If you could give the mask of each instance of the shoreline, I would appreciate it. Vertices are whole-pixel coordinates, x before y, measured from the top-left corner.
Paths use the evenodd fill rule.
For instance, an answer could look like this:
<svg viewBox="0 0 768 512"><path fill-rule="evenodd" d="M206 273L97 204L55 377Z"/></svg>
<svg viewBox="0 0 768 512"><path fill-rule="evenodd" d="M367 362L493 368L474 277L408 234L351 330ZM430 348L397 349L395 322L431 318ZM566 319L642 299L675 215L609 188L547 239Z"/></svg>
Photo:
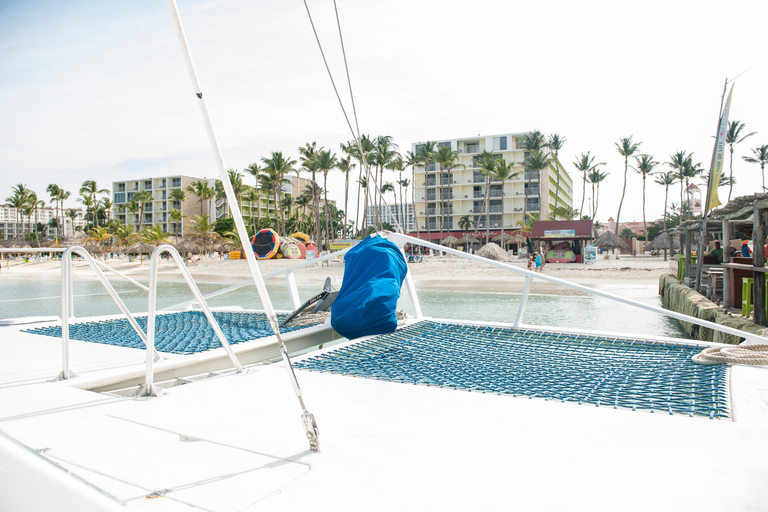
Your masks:
<svg viewBox="0 0 768 512"><path fill-rule="evenodd" d="M507 293L522 293L527 276L476 262L459 258L433 256L409 265L417 290ZM592 288L609 288L622 285L657 286L661 275L671 273L669 262L660 257L627 257L617 260L598 260L595 264L557 263L545 264L542 274ZM234 284L251 280L249 268L245 260L206 259L186 268L197 282L204 283ZM38 262L12 262L9 270L4 260L0 274L0 287L3 279L60 280L60 262L56 260ZM295 270L297 284L318 284L318 290L329 276L334 287L339 288L343 279L344 263L334 262L327 266L316 265ZM130 262L125 258L107 259L106 264L127 276L138 281L148 282L149 277L149 262ZM586 293L534 278L530 293L562 295L582 295ZM162 260L158 266L158 280L168 282L184 282L183 276L172 261ZM283 270L302 260L259 260L259 268L263 275ZM89 265L82 261L74 261L73 276L78 279L97 280ZM527 260L515 260L506 263L525 270ZM284 283L284 277L280 276L267 281L273 283L277 280ZM116 275L110 279L119 279Z"/></svg>

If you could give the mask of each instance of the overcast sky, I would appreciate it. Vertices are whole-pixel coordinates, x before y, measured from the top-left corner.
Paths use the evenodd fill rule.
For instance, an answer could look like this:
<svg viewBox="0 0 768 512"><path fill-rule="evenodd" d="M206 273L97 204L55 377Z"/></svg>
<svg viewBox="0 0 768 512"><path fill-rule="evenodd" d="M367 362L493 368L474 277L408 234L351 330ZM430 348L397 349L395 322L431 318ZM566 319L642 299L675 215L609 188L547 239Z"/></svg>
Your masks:
<svg viewBox="0 0 768 512"><path fill-rule="evenodd" d="M337 1L362 133L391 135L404 153L413 142L539 130L567 138L561 160L574 179L576 208L581 202L580 180L571 164L580 153L590 151L610 174L601 187L598 219L615 218L623 183L623 161L614 143L629 135L660 163L679 149L694 153L694 160L709 168L724 81L747 71L735 81L731 116L758 133L735 148L735 197L760 191L760 168L741 159L753 147L768 143L768 74L765 37L768 3L755 1L529 2L478 0L471 2L411 0ZM13 185L22 182L46 199L45 187L53 182L76 194L84 180L95 179L100 187L109 188L112 181L179 174L213 178L217 172L167 7L163 0L133 0L125 2L0 0L0 202L11 195ZM298 160L298 147L311 140L335 150L351 137L325 71L302 1L179 0L179 9L227 167L240 170L277 150ZM309 4L337 82L346 85L331 0L310 0ZM631 170L621 220L642 220L641 179ZM647 205L648 221L663 215L664 189L649 182ZM334 177L330 194L343 208L343 178ZM680 198L678 186L669 195ZM341 94L349 106L347 88Z"/></svg>

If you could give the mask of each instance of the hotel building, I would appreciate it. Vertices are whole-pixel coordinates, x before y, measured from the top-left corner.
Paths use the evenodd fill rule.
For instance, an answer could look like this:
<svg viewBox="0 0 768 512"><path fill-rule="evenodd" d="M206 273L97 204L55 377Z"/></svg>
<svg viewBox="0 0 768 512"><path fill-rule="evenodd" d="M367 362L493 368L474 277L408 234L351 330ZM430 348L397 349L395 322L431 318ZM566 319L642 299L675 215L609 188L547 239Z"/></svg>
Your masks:
<svg viewBox="0 0 768 512"><path fill-rule="evenodd" d="M200 204L198 197L186 189L195 181L207 181L210 188L214 189L218 180L183 176L168 176L162 177L113 182L112 188L114 220L137 228L139 224L139 213L128 212L128 206L133 199L134 194L141 190L148 190L152 195L152 200L146 203L141 224L142 228L149 226L160 226L164 232L173 234L177 233L182 234L185 225L199 214L208 215L211 222L230 216L229 207L226 197L215 197ZM251 217L275 217L276 211L273 197L262 189L260 200L252 203L245 199L241 199L241 213L249 224ZM282 194L288 194L297 197L303 193L310 180L293 176L286 176L291 181L282 186ZM170 211L174 209L180 210L184 217L178 227L170 217ZM172 200L171 192L178 189L184 190L186 200L181 202ZM328 203L335 204L334 200Z"/></svg>
<svg viewBox="0 0 768 512"><path fill-rule="evenodd" d="M50 227L49 223L56 217L56 208L52 207L38 208L36 214L32 214L31 219L27 216L20 212L14 207L7 205L0 205L0 239L6 239L18 237L31 233L33 233L35 222L42 224L48 227L48 238L56 237L56 228ZM74 220L65 216L63 212L59 208L58 215L58 223L61 227L60 232L63 236L65 227L67 236L72 235L77 227L81 228L86 225L85 214L83 209L77 208L78 215ZM64 211L70 209L66 207Z"/></svg>
<svg viewBox="0 0 768 512"><path fill-rule="evenodd" d="M491 237L498 235L502 226L507 232L518 228L518 222L523 221L526 213L540 214L540 220L546 220L554 207L559 173L558 206L573 207L573 183L569 173L548 168L539 173L524 168L523 163L527 153L523 148L523 139L530 132L438 140L435 150L448 146L460 156L451 170L441 170L440 165L431 161L428 168L416 166L415 174L415 208L418 236L438 240L442 226L443 237L450 235L460 237L464 234L485 235L486 223L486 180L479 165L479 155L485 150L509 163L515 162L514 170L520 172L516 177L506 180L502 189L502 181L494 178L490 181L488 212L487 216L491 231ZM474 225L468 230L459 230L459 220L467 215ZM412 151L417 155L420 150L420 143L412 143Z"/></svg>
<svg viewBox="0 0 768 512"><path fill-rule="evenodd" d="M408 233L416 230L416 220L414 214L413 203L399 204L390 203L389 206L367 206L367 217L366 226L376 226L376 213L378 209L383 223L387 223L397 229L397 222L402 228L404 233Z"/></svg>

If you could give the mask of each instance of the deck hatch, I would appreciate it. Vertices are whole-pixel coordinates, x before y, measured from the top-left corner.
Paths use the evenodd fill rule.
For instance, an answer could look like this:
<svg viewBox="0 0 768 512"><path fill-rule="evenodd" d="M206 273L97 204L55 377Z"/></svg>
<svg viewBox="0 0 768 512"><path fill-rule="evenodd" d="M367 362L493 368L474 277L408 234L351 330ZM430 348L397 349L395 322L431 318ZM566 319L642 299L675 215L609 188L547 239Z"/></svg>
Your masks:
<svg viewBox="0 0 768 512"><path fill-rule="evenodd" d="M714 418L730 418L727 383L728 365L697 365L690 358L706 347L641 339L581 335L423 321L395 332L364 340L296 363L298 368L392 381L482 392L525 396L600 406Z"/></svg>

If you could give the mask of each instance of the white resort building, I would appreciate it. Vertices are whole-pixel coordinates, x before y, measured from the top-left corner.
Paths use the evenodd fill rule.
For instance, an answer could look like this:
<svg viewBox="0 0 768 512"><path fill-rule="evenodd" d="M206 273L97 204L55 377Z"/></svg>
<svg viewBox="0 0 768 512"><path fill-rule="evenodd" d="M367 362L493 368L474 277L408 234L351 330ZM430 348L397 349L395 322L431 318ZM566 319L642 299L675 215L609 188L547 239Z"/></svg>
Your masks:
<svg viewBox="0 0 768 512"><path fill-rule="evenodd" d="M366 214L366 226L376 226L377 214L377 209L383 223L387 223L396 228L398 222L406 234L416 230L416 222L412 203L399 204L390 203L389 206L368 206Z"/></svg>
<svg viewBox="0 0 768 512"><path fill-rule="evenodd" d="M61 230L61 235L71 235L78 228L86 226L85 213L82 208L58 210L58 218L56 207L39 208L30 217L20 212L14 207L7 205L0 205L0 239L7 239L33 233L35 224L38 223L48 227L48 238L56 237L57 229L49 224L56 217ZM67 210L74 210L78 214L73 218L66 216Z"/></svg>
<svg viewBox="0 0 768 512"><path fill-rule="evenodd" d="M516 164L514 168L520 174L502 184L501 180L491 179L489 194L488 217L492 237L497 236L502 227L508 232L518 228L518 222L524 220L526 213L537 214L545 221L554 207L557 195L557 206L573 207L573 181L567 172L557 172L549 167L540 173L523 168L526 152L522 147L523 138L531 132L496 135L471 137L436 141L436 150L443 146L458 152L459 158L451 170L441 169L439 164L431 162L428 168L417 166L415 173L415 208L418 236L434 240L451 235L458 237L468 233L485 236L486 222L485 202L486 180L479 166L479 155L484 151L491 152L496 157ZM466 215L472 223L470 229L460 229L459 220ZM412 143L412 152L419 154L421 143Z"/></svg>

